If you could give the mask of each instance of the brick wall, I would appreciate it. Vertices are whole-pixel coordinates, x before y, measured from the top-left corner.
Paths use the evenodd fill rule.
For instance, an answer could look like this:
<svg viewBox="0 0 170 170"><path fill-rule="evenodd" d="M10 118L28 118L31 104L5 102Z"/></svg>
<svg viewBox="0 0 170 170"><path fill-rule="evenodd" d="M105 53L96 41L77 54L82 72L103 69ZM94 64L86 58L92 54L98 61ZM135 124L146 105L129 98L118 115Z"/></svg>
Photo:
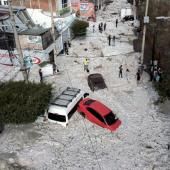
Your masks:
<svg viewBox="0 0 170 170"><path fill-rule="evenodd" d="M43 9L45 11L49 11L49 9L48 0L19 0L21 1L17 0L13 0L12 3L13 1L13 5L17 6L21 6L23 3L23 7L24 6L28 8L39 9ZM53 11L56 11L56 0L51 0L52 2Z"/></svg>

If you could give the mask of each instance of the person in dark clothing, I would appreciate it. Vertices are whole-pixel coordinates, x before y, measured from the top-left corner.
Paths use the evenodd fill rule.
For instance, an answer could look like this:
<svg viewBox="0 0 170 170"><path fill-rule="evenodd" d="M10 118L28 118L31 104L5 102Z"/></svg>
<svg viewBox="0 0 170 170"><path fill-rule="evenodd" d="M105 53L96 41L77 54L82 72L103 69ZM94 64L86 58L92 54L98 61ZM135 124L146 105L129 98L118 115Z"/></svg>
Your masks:
<svg viewBox="0 0 170 170"><path fill-rule="evenodd" d="M116 29L118 25L118 19L116 19Z"/></svg>
<svg viewBox="0 0 170 170"><path fill-rule="evenodd" d="M53 64L53 74L55 74L57 70L58 73L59 71L59 69L58 69L56 64L54 62Z"/></svg>
<svg viewBox="0 0 170 170"><path fill-rule="evenodd" d="M103 28L103 22L100 23L102 30Z"/></svg>
<svg viewBox="0 0 170 170"><path fill-rule="evenodd" d="M122 76L123 71L123 67L124 66L120 65L119 70L119 78L123 78L123 74Z"/></svg>
<svg viewBox="0 0 170 170"><path fill-rule="evenodd" d="M65 54L69 55L68 54L68 46L66 40L64 43L64 50Z"/></svg>
<svg viewBox="0 0 170 170"><path fill-rule="evenodd" d="M115 36L113 36L113 46L115 46Z"/></svg>
<svg viewBox="0 0 170 170"><path fill-rule="evenodd" d="M99 32L102 33L103 29L103 23L100 23L99 26Z"/></svg>
<svg viewBox="0 0 170 170"><path fill-rule="evenodd" d="M57 73L56 72L56 65L57 64L53 63L53 74Z"/></svg>
<svg viewBox="0 0 170 170"><path fill-rule="evenodd" d="M106 23L104 23L104 32L106 29Z"/></svg>
<svg viewBox="0 0 170 170"><path fill-rule="evenodd" d="M43 74L41 69L39 69L40 82L42 83L43 81Z"/></svg>
<svg viewBox="0 0 170 170"><path fill-rule="evenodd" d="M138 84L141 78L141 74L139 69L136 74L137 82Z"/></svg>
<svg viewBox="0 0 170 170"><path fill-rule="evenodd" d="M110 47L111 44L111 35L109 35L108 38L108 43Z"/></svg>

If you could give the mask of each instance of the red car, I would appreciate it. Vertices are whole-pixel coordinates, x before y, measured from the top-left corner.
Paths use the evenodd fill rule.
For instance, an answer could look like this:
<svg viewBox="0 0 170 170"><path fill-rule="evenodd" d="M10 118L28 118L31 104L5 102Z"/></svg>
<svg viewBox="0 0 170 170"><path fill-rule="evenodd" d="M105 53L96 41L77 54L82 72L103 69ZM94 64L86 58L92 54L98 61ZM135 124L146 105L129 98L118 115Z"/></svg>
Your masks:
<svg viewBox="0 0 170 170"><path fill-rule="evenodd" d="M78 109L77 109L81 114L92 122L104 128L106 128L112 131L114 131L120 126L121 122L113 112L107 107L103 104L98 101L88 98L84 98L86 99L81 100L78 105Z"/></svg>

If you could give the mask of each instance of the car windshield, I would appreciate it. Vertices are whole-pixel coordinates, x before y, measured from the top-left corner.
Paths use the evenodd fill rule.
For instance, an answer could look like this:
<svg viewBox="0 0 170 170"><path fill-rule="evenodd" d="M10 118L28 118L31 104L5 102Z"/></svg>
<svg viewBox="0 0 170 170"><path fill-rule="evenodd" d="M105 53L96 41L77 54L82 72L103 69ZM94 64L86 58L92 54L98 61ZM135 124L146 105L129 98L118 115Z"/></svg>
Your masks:
<svg viewBox="0 0 170 170"><path fill-rule="evenodd" d="M111 112L109 113L105 116L104 117L105 120L108 125L111 125L116 122L118 118L117 118L115 114L112 113L114 112Z"/></svg>

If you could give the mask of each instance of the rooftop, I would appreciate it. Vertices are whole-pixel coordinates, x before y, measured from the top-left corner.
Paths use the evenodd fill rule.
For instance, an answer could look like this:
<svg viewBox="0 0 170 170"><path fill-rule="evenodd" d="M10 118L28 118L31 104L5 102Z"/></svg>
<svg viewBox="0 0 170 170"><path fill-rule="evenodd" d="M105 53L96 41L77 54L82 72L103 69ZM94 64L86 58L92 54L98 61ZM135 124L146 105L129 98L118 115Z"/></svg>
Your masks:
<svg viewBox="0 0 170 170"><path fill-rule="evenodd" d="M21 35L36 35L34 36L40 35L50 30L50 28L49 28L35 27L34 28L25 30L19 33Z"/></svg>
<svg viewBox="0 0 170 170"><path fill-rule="evenodd" d="M14 6L12 6L14 12L18 12L20 10L25 10L26 8L27 7ZM0 5L0 12L6 11L9 12L9 7L8 6Z"/></svg>

